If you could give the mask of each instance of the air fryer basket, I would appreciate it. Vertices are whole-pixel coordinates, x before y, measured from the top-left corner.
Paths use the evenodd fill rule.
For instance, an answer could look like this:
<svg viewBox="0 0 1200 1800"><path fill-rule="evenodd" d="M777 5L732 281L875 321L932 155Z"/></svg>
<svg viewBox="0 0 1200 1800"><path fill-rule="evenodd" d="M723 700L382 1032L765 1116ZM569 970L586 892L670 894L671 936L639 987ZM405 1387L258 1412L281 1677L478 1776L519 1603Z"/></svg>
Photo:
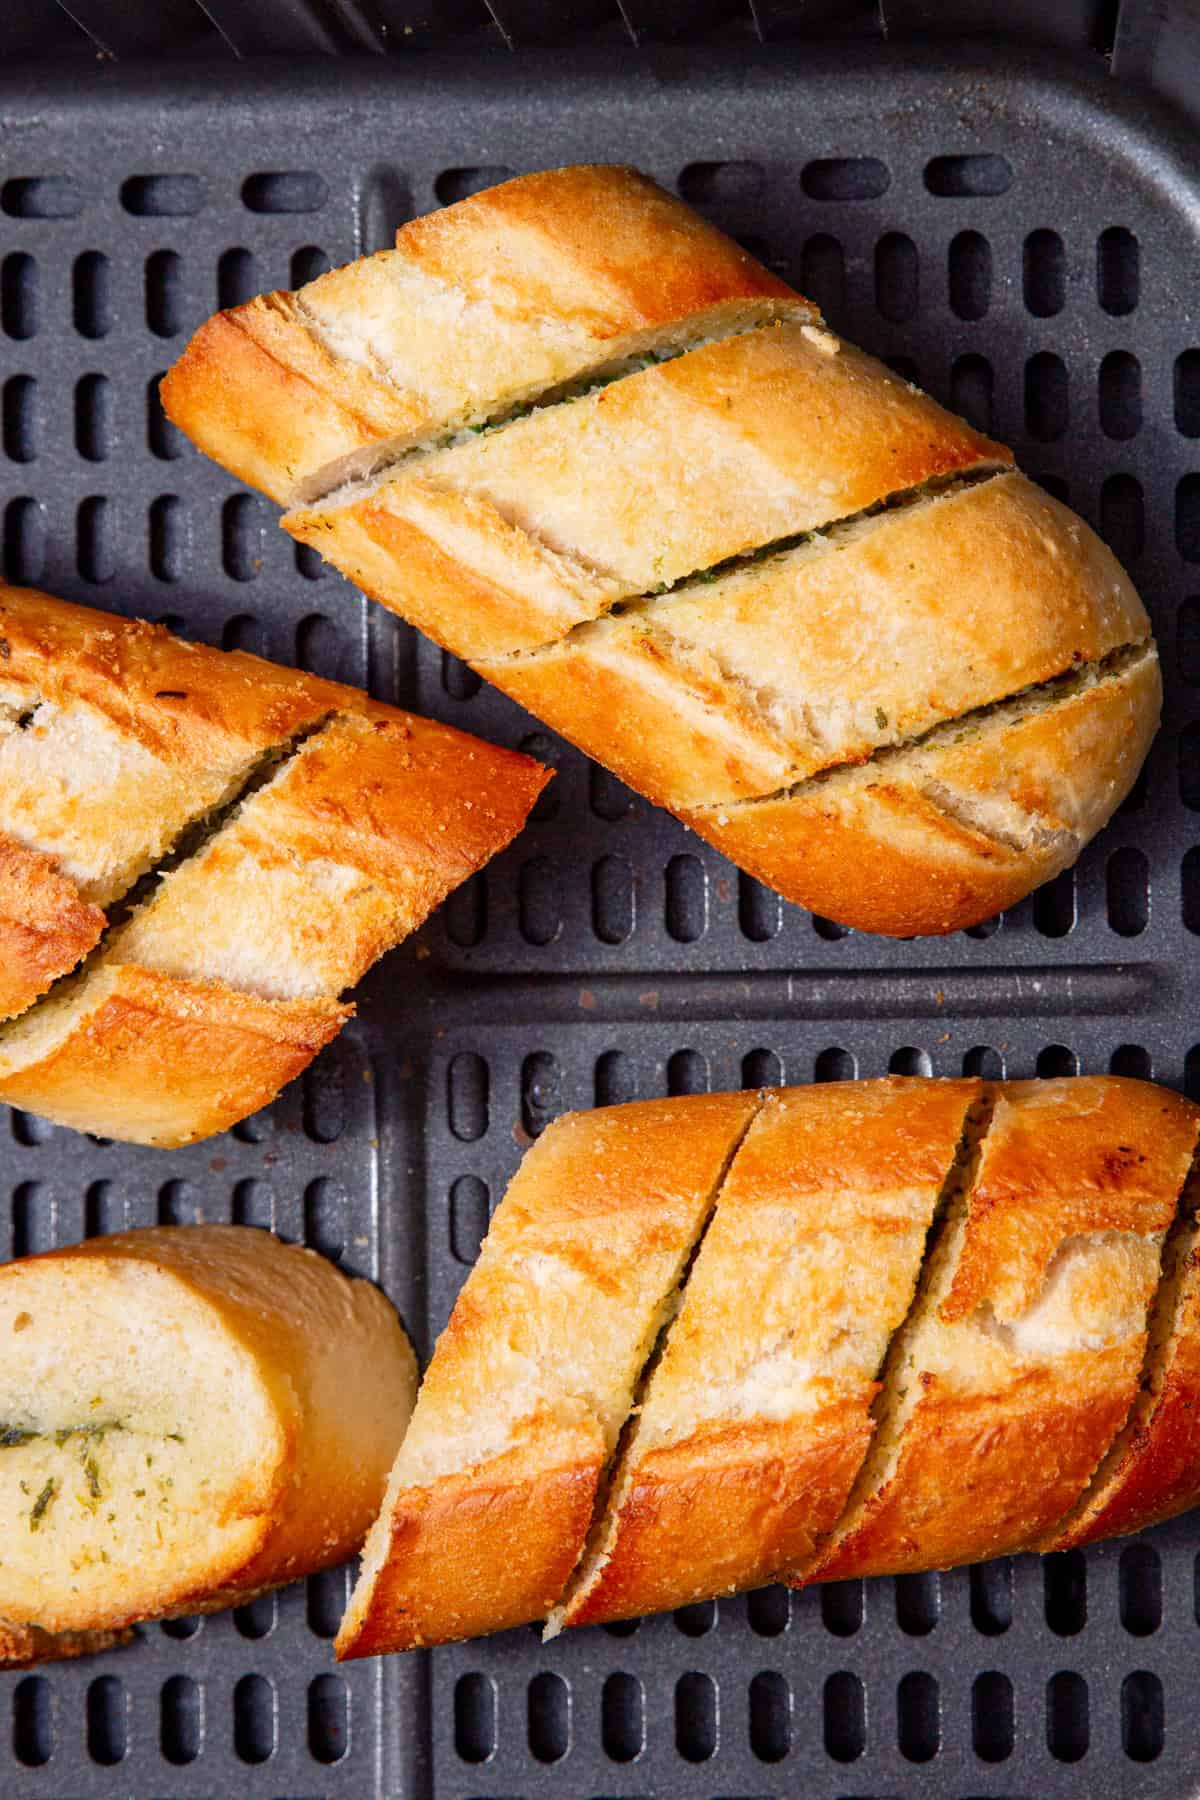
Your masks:
<svg viewBox="0 0 1200 1800"><path fill-rule="evenodd" d="M0 80L0 505L7 576L316 669L554 762L561 774L517 844L365 982L355 1024L275 1106L221 1139L169 1154L89 1140L16 1113L1 1122L0 1177L11 1190L11 1231L0 1208L0 1256L151 1220L230 1219L274 1227L384 1281L426 1356L523 1147L561 1109L658 1093L901 1072L1056 1073L1112 1069L1200 1090L1200 359L1200 167L1175 117L1054 57L744 46L734 55L694 48L616 61L605 51L365 65L9 73ZM155 381L211 309L386 244L399 221L522 169L581 159L633 161L682 193L819 301L835 325L1016 446L1025 466L1095 523L1130 567L1153 612L1168 686L1164 726L1139 789L1075 870L995 923L951 938L898 944L856 935L784 905L291 544L268 506L193 453L161 417ZM1188 1518L1143 1539L1083 1554L790 1595L781 1589L541 1644L535 1631L335 1671L330 1645L348 1582L338 1571L233 1614L146 1628L134 1649L1 1681L0 1793L15 1800L103 1796L532 1800L537 1796L741 1797L1187 1796L1200 1786L1200 1522Z"/></svg>

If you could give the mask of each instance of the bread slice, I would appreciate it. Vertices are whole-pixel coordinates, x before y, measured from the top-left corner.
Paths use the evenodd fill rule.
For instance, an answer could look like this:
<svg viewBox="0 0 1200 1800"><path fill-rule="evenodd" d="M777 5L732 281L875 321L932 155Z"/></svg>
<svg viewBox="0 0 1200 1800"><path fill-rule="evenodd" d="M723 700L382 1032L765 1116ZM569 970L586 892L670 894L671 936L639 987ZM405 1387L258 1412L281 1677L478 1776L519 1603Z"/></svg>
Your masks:
<svg viewBox="0 0 1200 1800"><path fill-rule="evenodd" d="M413 1355L390 1303L369 1283L349 1279L324 1258L245 1227L213 1226L136 1230L0 1267L0 1422L0 1514L6 1522L0 1577L0 1616L50 1632L115 1630L137 1620L227 1605L347 1557L361 1544L411 1409L416 1374Z"/></svg>
<svg viewBox="0 0 1200 1800"><path fill-rule="evenodd" d="M549 775L530 759L481 744L449 728L359 698L362 711L336 717L297 748L266 783L243 801L198 851L161 876L128 921L115 929L78 978L0 1035L0 1098L80 1129L158 1146L185 1143L223 1129L267 1102L333 1037L353 1010L339 1000L377 958L413 931L442 899L516 833Z"/></svg>
<svg viewBox="0 0 1200 1800"><path fill-rule="evenodd" d="M699 835L793 901L856 928L899 936L946 933L986 920L1071 864L1132 788L1156 731L1161 705L1161 675L1152 641L986 710L940 726L918 743L881 752L863 766L834 769L773 797L716 807L678 808L680 815Z"/></svg>
<svg viewBox="0 0 1200 1800"><path fill-rule="evenodd" d="M355 984L374 962L419 927L442 900L515 834L548 776L541 768L427 720L381 708L368 716L337 717L304 743L266 785L247 798L199 851L165 876L126 926L114 933L106 956L188 980L220 980L241 991L277 1000L335 998ZM478 762L486 779L472 779Z"/></svg>
<svg viewBox="0 0 1200 1800"><path fill-rule="evenodd" d="M553 1627L635 1616L754 1586L799 1563L834 1526L866 1451L872 1428L870 1409L888 1342L911 1304L931 1223L966 1141L967 1110L980 1098L980 1083L893 1079L782 1091L769 1096L738 1151L624 1445L602 1523L552 1619Z"/></svg>
<svg viewBox="0 0 1200 1800"><path fill-rule="evenodd" d="M329 998L272 1000L237 991L221 981L183 981L137 965L106 961L79 978L70 978L0 1036L0 1100L81 1131L137 1143L174 1147L221 1132L273 1099L339 1031L354 1009Z"/></svg>
<svg viewBox="0 0 1200 1800"><path fill-rule="evenodd" d="M1073 1507L1126 1418L1136 1394L1162 1247L1195 1146L1196 1110L1178 1096L1137 1082L1082 1077L1071 1080L1009 1083L1000 1088L973 1180L953 1206L927 1265L914 1308L889 1351L873 1443L840 1523L811 1559L798 1565L796 1583L944 1567L1031 1548Z"/></svg>
<svg viewBox="0 0 1200 1800"><path fill-rule="evenodd" d="M542 1618L558 1600L587 1539L602 1478L633 1400L635 1384L672 1307L687 1258L707 1219L730 1159L760 1103L756 1094L730 1094L634 1104L561 1118L546 1130L513 1179L427 1371L409 1432L392 1471L383 1508L366 1545L362 1573L337 1640L339 1659L469 1636Z"/></svg>
<svg viewBox="0 0 1200 1800"><path fill-rule="evenodd" d="M272 293L215 316L202 326L160 388L167 415L222 466L285 504L308 501L454 431L469 430L582 378L618 373L644 354L670 354L702 335L744 328L781 313L814 319L816 310L715 228L633 169L599 165L547 171L515 179L403 226L394 247L324 275L295 293Z"/></svg>
<svg viewBox="0 0 1200 1800"><path fill-rule="evenodd" d="M1200 1503L1200 1457L1197 1453L1196 1415L1200 1399L1200 1225L1196 1213L1200 1185L1195 1163L1184 1208L1164 1251L1162 1278L1150 1320L1148 1344L1137 1397L1125 1423L1074 1509L1037 1547L1048 1551L1082 1547L1099 1539L1135 1532L1170 1518Z"/></svg>
<svg viewBox="0 0 1200 1800"><path fill-rule="evenodd" d="M130 1629L118 1631L49 1633L35 1626L18 1626L0 1618L0 1672L39 1666L49 1662L76 1659L83 1656L97 1654L130 1642L136 1634Z"/></svg>
<svg viewBox="0 0 1200 1800"><path fill-rule="evenodd" d="M558 644L532 654L475 663L478 672L660 804L684 809L766 795L837 763L851 763L1147 637L1150 623L1132 585L1105 545L1075 516L1016 472L923 494L897 506L815 534L794 548L719 570L572 632Z"/></svg>
<svg viewBox="0 0 1200 1800"><path fill-rule="evenodd" d="M188 828L228 803L260 767L337 705L347 690L251 657L186 643L156 626L73 605L34 591L0 586L0 1018L17 1015L94 946L104 927L104 912L169 852Z"/></svg>
<svg viewBox="0 0 1200 1800"><path fill-rule="evenodd" d="M624 598L642 595L762 546L857 512L935 477L1009 464L1011 453L977 433L868 356L812 325L782 322L705 345L591 393L420 459L409 472L340 491L319 507L289 513L282 522L295 538L313 545L368 592L468 661L543 647Z"/></svg>

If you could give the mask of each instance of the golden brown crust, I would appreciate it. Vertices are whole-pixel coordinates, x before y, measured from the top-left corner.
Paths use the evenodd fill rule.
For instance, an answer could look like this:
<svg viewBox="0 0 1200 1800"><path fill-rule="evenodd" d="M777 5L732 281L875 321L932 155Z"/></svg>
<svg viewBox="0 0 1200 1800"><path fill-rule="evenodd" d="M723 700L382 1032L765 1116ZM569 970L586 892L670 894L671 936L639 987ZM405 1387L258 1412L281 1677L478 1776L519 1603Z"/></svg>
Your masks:
<svg viewBox="0 0 1200 1800"><path fill-rule="evenodd" d="M783 321L699 347L564 405L541 409L500 429L421 458L411 471L286 517L284 527L341 567L361 567L363 533L389 554L371 559L370 590L424 630L422 537L462 564L468 587L451 625L451 649L468 660L527 651L554 641L578 619L599 616L618 599L647 593L776 540L803 533L938 477L1010 462L1010 453L893 376L881 363L809 326ZM485 589L525 596L525 613L520 622L483 604ZM393 567L392 556L405 544L408 564ZM447 628L440 613L429 620L435 635Z"/></svg>
<svg viewBox="0 0 1200 1800"><path fill-rule="evenodd" d="M633 1390L729 1155L759 1104L756 1094L727 1094L629 1105L562 1117L543 1134L511 1184L425 1375L417 1411L393 1469L382 1513L368 1540L363 1571L337 1641L339 1658L408 1647L542 1618L559 1594L586 1540L596 1488L631 1402Z"/></svg>
<svg viewBox="0 0 1200 1800"><path fill-rule="evenodd" d="M565 1600L563 1624L589 1623L682 1605L694 1599L759 1585L802 1561L838 1519L868 1446L878 1365L911 1300L929 1227L980 1083L920 1081L895 1077L770 1094L735 1156L657 1366L653 1369L610 1493L605 1530Z"/></svg>
<svg viewBox="0 0 1200 1800"><path fill-rule="evenodd" d="M687 824L731 859L799 905L859 929L895 936L948 933L988 919L1070 865L1131 789L1157 727L1162 692L1157 659L1151 651L1119 672L1037 709L1003 708L964 728L844 774L839 771L778 797L721 808L678 809Z"/></svg>
<svg viewBox="0 0 1200 1800"><path fill-rule="evenodd" d="M62 975L71 970L97 943L106 923L103 910L82 900L75 885L49 855L28 848L0 831L0 1021L21 1014Z"/></svg>
<svg viewBox="0 0 1200 1800"><path fill-rule="evenodd" d="M696 314L719 323L723 307L779 301L812 313L790 288L713 227L633 170L598 166L555 170L519 178L404 226L390 250L325 275L294 295L274 292L218 315L202 326L160 387L167 415L224 467L283 502L347 457L393 439L397 444L526 398L592 370Z"/></svg>
<svg viewBox="0 0 1200 1800"><path fill-rule="evenodd" d="M386 1558L372 1587L369 1604L352 1630L344 1624L336 1645L339 1661L468 1638L544 1618L561 1594L590 1525L605 1445L598 1430L573 1430L547 1418L530 1422L538 1431L536 1459L523 1446L460 1475L448 1475L431 1486L404 1488L389 1513Z"/></svg>
<svg viewBox="0 0 1200 1800"><path fill-rule="evenodd" d="M564 1625L584 1625L635 1617L762 1585L812 1551L814 1532L832 1526L869 1445L871 1388L865 1388L857 1418L845 1405L775 1423L760 1419L697 1428L688 1438L656 1447L639 1460L622 1499L619 1547L589 1592L565 1612Z"/></svg>
<svg viewBox="0 0 1200 1800"><path fill-rule="evenodd" d="M1161 1242L1172 1218L1196 1137L1196 1113L1189 1103L1142 1083L1083 1077L1071 1080L1003 1084L964 1211L952 1221L930 1267L930 1284L884 1375L895 1413L894 1448L875 1473L868 1462L858 1500L802 1580L826 1580L945 1567L1034 1547L1077 1501L1134 1403L1146 1340L1146 1319L1158 1277Z"/></svg>
<svg viewBox="0 0 1200 1800"><path fill-rule="evenodd" d="M403 899L406 933L415 929L445 897L515 837L553 772L524 755L489 744L445 725L369 702L361 715L338 718L312 739L279 786L275 819L279 833L301 857L324 857L353 867Z"/></svg>
<svg viewBox="0 0 1200 1800"><path fill-rule="evenodd" d="M734 242L639 171L623 165L584 164L526 174L403 225L395 243L427 272L517 317L557 313L578 323L603 339L662 320L684 319L724 300L751 296L793 298L795 291Z"/></svg>
<svg viewBox="0 0 1200 1800"><path fill-rule="evenodd" d="M0 586L0 641L6 646L0 665L0 683L61 706L80 700L104 715L127 737L180 768L206 770L245 753L270 749L331 710L352 703L358 692L240 651L225 652L175 637L162 626L78 605L31 589Z"/></svg>
<svg viewBox="0 0 1200 1800"><path fill-rule="evenodd" d="M0 1049L0 1099L83 1131L171 1148L219 1132L268 1102L335 1036L354 1009L331 1000L267 1001L218 984L175 980L133 965L109 964L86 979L86 992L72 1021L31 1061L11 1038Z"/></svg>

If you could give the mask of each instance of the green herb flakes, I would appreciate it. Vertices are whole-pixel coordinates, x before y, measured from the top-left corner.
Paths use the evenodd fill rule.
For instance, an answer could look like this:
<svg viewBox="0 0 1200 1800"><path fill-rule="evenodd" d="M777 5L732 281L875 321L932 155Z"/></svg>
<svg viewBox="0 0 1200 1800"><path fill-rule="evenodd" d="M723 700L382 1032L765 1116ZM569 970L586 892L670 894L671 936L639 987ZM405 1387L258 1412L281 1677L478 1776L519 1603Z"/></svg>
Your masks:
<svg viewBox="0 0 1200 1800"><path fill-rule="evenodd" d="M41 1522L53 1500L57 1490L57 1484L55 1478L51 1477L46 1482L33 1505L30 1514L30 1531L35 1531L39 1529Z"/></svg>

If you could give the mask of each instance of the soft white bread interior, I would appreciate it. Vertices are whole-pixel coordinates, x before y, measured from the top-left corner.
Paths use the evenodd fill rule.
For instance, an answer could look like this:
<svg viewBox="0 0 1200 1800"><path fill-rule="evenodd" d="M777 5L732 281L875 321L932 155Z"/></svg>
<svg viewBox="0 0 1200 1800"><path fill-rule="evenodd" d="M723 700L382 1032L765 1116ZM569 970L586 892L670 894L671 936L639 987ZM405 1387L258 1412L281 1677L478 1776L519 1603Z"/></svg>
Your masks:
<svg viewBox="0 0 1200 1800"><path fill-rule="evenodd" d="M551 1617L551 1628L640 1615L761 1584L802 1561L841 1513L871 1436L870 1408L888 1342L908 1311L936 1210L953 1172L979 1082L927 1082L898 1078L768 1094L729 1171L659 1359L649 1371L615 1473L604 1521Z"/></svg>
<svg viewBox="0 0 1200 1800"><path fill-rule="evenodd" d="M1005 1083L900 1079L635 1104L561 1119L530 1154L496 1213L482 1254L434 1351L337 1646L342 1657L437 1642L548 1617L550 1630L676 1606L783 1576L795 1583L933 1568L1095 1536L1104 1520L1149 1521L1200 1496L1200 1445L1186 1424L1195 1408L1200 1338L1195 1218L1185 1189L1196 1160L1200 1107L1146 1082L1086 1077Z"/></svg>
<svg viewBox="0 0 1200 1800"><path fill-rule="evenodd" d="M757 1095L732 1094L614 1108L560 1118L545 1131L512 1182L428 1369L409 1433L392 1470L384 1505L366 1546L361 1575L336 1642L339 1659L468 1636L545 1616L559 1596L588 1537L603 1476L633 1400L635 1382L675 1301L680 1278L737 1144L758 1107Z"/></svg>
<svg viewBox="0 0 1200 1800"><path fill-rule="evenodd" d="M1009 463L1012 456L876 362L818 326L781 322L700 346L685 355L415 461L407 471L337 492L320 506L286 515L283 524L380 599L468 661L545 646L611 606L879 502L937 477Z"/></svg>
<svg viewBox="0 0 1200 1800"><path fill-rule="evenodd" d="M394 247L320 277L297 292L269 294L217 315L202 327L161 385L167 414L207 453L284 504L312 499L446 433L474 429L510 408L527 405L568 383L621 371L642 356L671 354L700 335L746 328L780 313L812 319L816 310L736 244L636 170L597 164L519 177L403 226Z"/></svg>
<svg viewBox="0 0 1200 1800"><path fill-rule="evenodd" d="M135 1230L0 1267L0 1510L5 1548L0 1564L0 1617L49 1632L115 1630L133 1621L224 1606L345 1558L357 1549L376 1510L412 1405L416 1364L395 1312L380 1292L316 1255L245 1227L199 1226Z"/></svg>
<svg viewBox="0 0 1200 1800"><path fill-rule="evenodd" d="M91 672L99 653L116 644L112 694L143 736L190 737L189 780L213 739L230 737L229 713L251 714L254 727L292 724L290 739L258 748L223 789L198 843L188 840L106 933L103 913L89 941L39 968L43 987L89 952L81 968L0 1032L0 1099L100 1135L162 1145L186 1143L225 1128L269 1101L339 1029L351 1011L340 998L379 956L406 938L451 891L515 835L549 775L531 760L371 700L358 691L214 650L196 652L161 633L27 595L25 616L46 621L46 664L64 690ZM0 837L0 929L17 948L40 940L41 916L25 899L32 889L51 907L69 880L41 850L8 859ZM136 708L151 665L172 658L190 673L189 687L174 690L179 731ZM98 843L119 793L81 791L72 809ZM54 758L41 772L34 755L24 776L29 790L62 795ZM37 990L21 992L15 1012L29 1006ZM65 625L77 636L60 644Z"/></svg>

